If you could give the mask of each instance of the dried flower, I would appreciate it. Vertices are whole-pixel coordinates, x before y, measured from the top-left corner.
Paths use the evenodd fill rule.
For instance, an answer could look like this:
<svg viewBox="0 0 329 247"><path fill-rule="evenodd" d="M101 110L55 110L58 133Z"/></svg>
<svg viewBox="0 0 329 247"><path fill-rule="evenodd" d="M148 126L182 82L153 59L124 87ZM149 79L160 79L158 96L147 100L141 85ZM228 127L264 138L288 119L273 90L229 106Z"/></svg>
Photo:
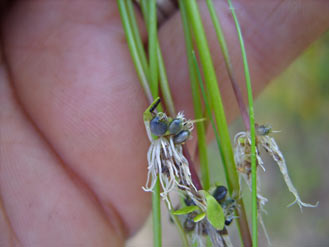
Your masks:
<svg viewBox="0 0 329 247"><path fill-rule="evenodd" d="M282 175L289 190L295 197L295 201L288 206L290 206L297 203L302 211L302 207L315 207L319 204L317 203L314 205L302 202L300 197L289 176L287 167L283 156L274 138L269 135L272 131L271 132L271 127L263 125L256 125L256 167L261 166L265 170L263 166L263 162L259 151L261 147L269 154L278 165L280 169ZM251 169L251 138L249 132L239 132L234 139L234 143L235 147L234 156L237 166L238 171L245 179L250 189L251 189L251 183L250 179ZM258 182L257 187L257 195L259 202L259 204L262 209L268 200L264 197L259 194L260 185Z"/></svg>
<svg viewBox="0 0 329 247"><path fill-rule="evenodd" d="M187 159L184 156L182 152L182 148L181 144L174 144L173 136L169 136L167 137L160 137L152 142L149 149L147 154L148 166L148 172L146 184L143 189L146 191L153 191L158 175L163 192L161 194L162 198L168 202L167 196L177 185L180 189L189 190L192 188L196 191L196 189L192 181Z"/></svg>
<svg viewBox="0 0 329 247"><path fill-rule="evenodd" d="M144 113L144 121L147 133L151 143L147 154L148 166L148 172L146 184L143 188L146 191L153 191L158 175L163 192L161 194L162 197L167 203L170 210L170 204L167 195L177 187L182 190L187 191L193 196L197 190L193 184L188 162L184 156L182 150L182 145L189 139L191 131L193 130L193 121L184 119L184 113L178 113L175 119L169 118L164 112L154 113L155 109L160 102L158 98ZM157 138L153 138L153 136L157 136Z"/></svg>

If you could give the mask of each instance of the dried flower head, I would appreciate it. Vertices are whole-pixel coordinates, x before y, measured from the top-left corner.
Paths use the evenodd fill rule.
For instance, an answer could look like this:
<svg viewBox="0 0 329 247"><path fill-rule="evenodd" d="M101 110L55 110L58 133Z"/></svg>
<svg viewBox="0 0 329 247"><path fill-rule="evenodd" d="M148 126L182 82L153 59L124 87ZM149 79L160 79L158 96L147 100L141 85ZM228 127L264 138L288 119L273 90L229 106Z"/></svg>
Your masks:
<svg viewBox="0 0 329 247"><path fill-rule="evenodd" d="M144 120L147 133L151 143L147 154L148 166L148 172L146 184L143 188L146 191L153 191L158 176L163 191L161 194L162 198L170 205L168 198L168 194L177 187L180 189L187 191L197 191L192 181L188 161L183 155L182 146L189 138L190 134L193 129L193 121L184 119L184 113L178 113L176 117L172 119L162 112L154 113L156 107L160 101L158 100L153 103L144 113ZM156 139L152 137L156 135Z"/></svg>
<svg viewBox="0 0 329 247"><path fill-rule="evenodd" d="M288 206L290 206L297 203L302 211L302 207L315 207L319 204L317 203L314 205L302 202L302 201L296 189L292 183L288 173L288 171L285 160L274 138L270 136L270 133L275 131L272 131L270 126L260 125L256 125L256 167L261 166L265 170L263 166L263 162L260 153L261 146L273 159L278 165L281 173L289 190L295 197L295 201ZM245 178L250 189L251 187L250 175L251 171L251 138L249 132L239 132L234 139L234 144L235 148L234 152L234 156L237 166L238 172ZM264 206L267 201L267 199L262 196L258 193L259 204L261 208ZM257 192L259 192L260 184L257 184Z"/></svg>

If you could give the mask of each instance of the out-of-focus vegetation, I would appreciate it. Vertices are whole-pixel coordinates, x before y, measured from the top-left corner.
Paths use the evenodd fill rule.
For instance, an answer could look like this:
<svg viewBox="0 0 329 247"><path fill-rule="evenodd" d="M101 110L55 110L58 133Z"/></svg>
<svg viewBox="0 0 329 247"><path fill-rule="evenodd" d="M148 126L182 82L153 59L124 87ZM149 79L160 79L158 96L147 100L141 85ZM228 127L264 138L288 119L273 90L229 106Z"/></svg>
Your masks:
<svg viewBox="0 0 329 247"><path fill-rule="evenodd" d="M266 223L274 245L283 246L329 246L329 200L328 196L329 178L329 76L329 32L315 43L278 78L273 82L257 100L255 110L259 122L272 124L273 129L282 131L274 135L285 156L290 175L303 200L312 203L320 201L318 208L305 208L302 215L296 205L289 208L284 207L293 200L293 196L288 192L278 169L274 163L269 162L266 166L266 174L263 178L264 188L264 193L270 200L267 207L268 215L263 217Z"/></svg>
<svg viewBox="0 0 329 247"><path fill-rule="evenodd" d="M262 187L262 194L270 200L265 208L269 214L263 216L268 231L272 241L273 246L299 246L303 247L310 246L329 246L329 199L328 195L329 185L329 32L308 48L286 71L273 81L255 102L256 121L261 124L266 123L271 124L274 130L278 130L282 132L272 134L279 145L281 150L285 157L291 178L303 201L310 203L320 202L318 208L304 208L302 214L296 204L289 208L285 207L295 199L287 188L276 164L268 157L264 157L266 172L260 171ZM145 228L142 232L133 239L129 241L128 246L134 247L139 246L152 246L152 233ZM209 156L212 169L211 174L218 174L217 178L213 177L211 181L225 181L224 176L218 173L218 163L220 159L217 153L215 142L210 148ZM179 239L170 227L165 227L163 236L168 236L163 239L165 246L179 246ZM232 136L242 128L241 120L237 120L231 127ZM252 194L245 188L243 194L246 198L247 213L251 215L251 209L247 204ZM260 227L260 246L267 246ZM164 222L169 218L164 216ZM232 226L229 230L236 228ZM245 181L241 181L243 186ZM146 227L150 227L148 223Z"/></svg>

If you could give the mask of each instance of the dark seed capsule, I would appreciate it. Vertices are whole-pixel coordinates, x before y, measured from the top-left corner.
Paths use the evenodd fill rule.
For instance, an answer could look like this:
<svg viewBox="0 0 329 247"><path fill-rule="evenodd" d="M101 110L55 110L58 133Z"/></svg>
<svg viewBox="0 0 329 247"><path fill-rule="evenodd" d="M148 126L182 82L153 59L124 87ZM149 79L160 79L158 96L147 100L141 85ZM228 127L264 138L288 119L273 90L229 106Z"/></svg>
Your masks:
<svg viewBox="0 0 329 247"><path fill-rule="evenodd" d="M190 134L190 132L186 130L184 130L178 133L178 134L174 136L174 143L176 144L180 144L185 142L188 138Z"/></svg>
<svg viewBox="0 0 329 247"><path fill-rule="evenodd" d="M213 195L215 199L216 199L218 203L220 203L225 199L227 192L227 188L224 186L218 186L214 192Z"/></svg>
<svg viewBox="0 0 329 247"><path fill-rule="evenodd" d="M233 219L234 218L229 218L231 219L226 219L225 221L225 225L228 226L232 223Z"/></svg>
<svg viewBox="0 0 329 247"><path fill-rule="evenodd" d="M182 126L182 120L180 119L176 119L178 118L172 120L172 121L169 125L169 130L170 134L175 135L181 130Z"/></svg>
<svg viewBox="0 0 329 247"><path fill-rule="evenodd" d="M258 135L264 135L262 136L267 135L271 132L271 126L261 125L257 125L256 127L256 131Z"/></svg>
<svg viewBox="0 0 329 247"><path fill-rule="evenodd" d="M165 134L168 129L168 124L166 119L160 119L160 117L159 116L155 116L150 122L150 129L152 133L153 134L157 136L161 136Z"/></svg>

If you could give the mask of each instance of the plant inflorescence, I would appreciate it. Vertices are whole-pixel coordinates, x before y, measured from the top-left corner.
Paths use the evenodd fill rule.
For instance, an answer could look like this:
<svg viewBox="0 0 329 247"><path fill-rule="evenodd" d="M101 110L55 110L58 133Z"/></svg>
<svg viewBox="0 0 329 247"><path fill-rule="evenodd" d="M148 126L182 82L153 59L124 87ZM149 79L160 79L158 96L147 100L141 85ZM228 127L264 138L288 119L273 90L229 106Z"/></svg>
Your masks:
<svg viewBox="0 0 329 247"><path fill-rule="evenodd" d="M184 246L200 246L212 244L212 246L231 246L228 228L234 219L239 232L242 246L258 246L258 225L259 221L269 241L261 215L265 204L268 200L260 194L259 180L257 174L259 167L263 168L263 161L259 153L264 149L277 163L288 187L295 197L295 202L301 207L313 207L317 206L302 202L290 179L284 158L276 142L272 136L270 127L256 124L254 114L252 88L246 52L241 30L231 0L228 1L239 38L248 98L248 109L244 104L241 91L236 80L223 31L211 0L206 1L233 89L245 124L245 130L236 134L232 146L218 82L198 6L196 0L177 0L182 21L195 116L195 120L187 120L183 113L176 113L157 36L157 0L117 0L129 48L141 84L149 101L149 106L144 113L143 118L150 145L147 155L147 180L143 190L152 193L153 227L154 231L154 246L161 246L161 217L160 199L163 199L180 234ZM207 157L206 130L210 122L216 138L218 148L225 173L226 181L221 181L211 184ZM198 145L197 153L200 160L201 180L187 150L184 145L190 138L194 125L196 125ZM242 176L252 192L252 235L251 235L242 197L240 180ZM139 31L134 11L134 4L137 4L142 13L148 36L148 45L144 47ZM181 199L177 205L173 206L170 196L173 192L177 192ZM162 98L161 102L159 96L161 92Z"/></svg>

